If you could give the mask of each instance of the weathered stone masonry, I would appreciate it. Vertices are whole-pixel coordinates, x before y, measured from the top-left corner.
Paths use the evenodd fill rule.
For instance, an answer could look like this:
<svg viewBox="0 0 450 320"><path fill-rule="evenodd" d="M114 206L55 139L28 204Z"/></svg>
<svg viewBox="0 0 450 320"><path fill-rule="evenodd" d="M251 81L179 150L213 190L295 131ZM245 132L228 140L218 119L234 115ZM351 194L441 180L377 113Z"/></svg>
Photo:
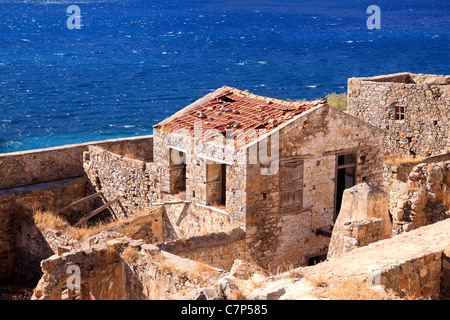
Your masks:
<svg viewBox="0 0 450 320"><path fill-rule="evenodd" d="M428 156L447 152L450 148L450 76L429 75L404 73L366 78L348 78L348 110L350 114L381 128L385 131L384 150L390 154L398 154L410 156Z"/></svg>
<svg viewBox="0 0 450 320"><path fill-rule="evenodd" d="M308 258L327 253L329 238L316 234L317 229L329 230L334 221L336 168L337 154L355 152L357 158L356 183L367 181L379 186L382 182L382 131L350 116L343 116L343 113L327 106L309 111L302 117L286 124L279 130L280 156L280 164L287 159L299 159L303 161L303 208L292 212L280 208L280 170L274 175L260 175L261 167L257 165L249 165L247 176L247 215L246 224L248 249L254 259L261 265L275 267L282 261L298 266L308 264Z"/></svg>
<svg viewBox="0 0 450 320"><path fill-rule="evenodd" d="M101 141L4 154L0 154L0 270L0 282L8 282L14 277L29 279L33 277L33 270L39 269L39 261L51 251L44 246L42 250L30 248L30 238L40 242L43 238L37 234L30 223L29 218L33 208L51 211L56 211L93 192L83 168L83 152L87 151L89 145L94 145L131 155L136 158L145 160L153 158L153 136L136 137ZM61 213L62 217L71 223L76 222L81 216L96 208L95 199L86 204L79 205Z"/></svg>
<svg viewBox="0 0 450 320"><path fill-rule="evenodd" d="M217 121L217 127L249 125L249 133L256 128L265 128L266 135L242 145L238 141L224 147L207 137L207 130L202 132L199 140L193 132L175 133L167 129L164 124L178 123L183 127L193 107L188 107L155 127L154 137L130 142L119 146L93 144L82 148L82 170L78 167L80 154L76 158L76 174L87 175L91 193L101 192L104 202L119 201L110 208L116 216L132 216L151 211L154 206L162 206L162 234L157 241L176 242L165 245L178 254L228 268L234 258L245 257L264 267L273 269L291 263L295 266L308 264L310 258L326 254L330 239L317 231L330 231L338 212L338 188L343 189L364 181L381 185L382 173L382 130L318 101L292 103L258 96L224 86L197 105L212 114L206 117L201 110L194 113L207 128L209 121ZM213 241L214 235L223 232L224 240L192 250L182 242L197 243L191 238L206 235ZM275 162L263 165L261 148L267 143L271 158L275 158ZM228 232L237 228L242 229L245 238L234 238ZM173 155L184 156L185 164L174 164ZM227 255L228 260L213 258L216 254ZM255 164L253 146L258 146ZM141 151L139 143L145 145ZM224 152L232 158L224 157Z"/></svg>
<svg viewBox="0 0 450 320"><path fill-rule="evenodd" d="M246 231L247 253L251 259L261 266L275 268L284 263L291 263L296 266L307 264L309 258L326 253L329 239L316 233L318 229L331 230L336 214L338 159L347 154L353 165L354 180L351 185L366 181L381 185L382 179L382 130L317 101L303 104L295 104L257 96L235 89L224 87L180 111L154 127L154 159L162 198L171 199L177 195L172 188L171 152L183 152L186 164L185 170L186 190L182 194L187 201L205 206L220 207L208 200L217 196L218 192L214 193L217 179L211 177L211 170L216 174L220 164L226 171L225 208L220 208L228 213L231 223L238 223ZM231 144L215 143L196 134L197 127L213 128L220 133L228 126L233 129L232 125L249 126L249 133L259 123L258 127L267 128L267 139L262 136L247 145ZM267 156L276 157L276 163L263 164L261 158L263 145L269 149ZM288 113L297 108L306 108L295 116ZM280 112L279 118L269 118L270 112ZM171 128L183 129L184 133L169 130ZM344 175L348 181L351 175L350 171ZM216 162L213 168L208 157ZM282 171L295 170L280 176ZM271 154L272 147L278 154ZM229 158L223 156L224 149ZM207 136L204 130L199 134ZM290 181L294 175L296 180Z"/></svg>

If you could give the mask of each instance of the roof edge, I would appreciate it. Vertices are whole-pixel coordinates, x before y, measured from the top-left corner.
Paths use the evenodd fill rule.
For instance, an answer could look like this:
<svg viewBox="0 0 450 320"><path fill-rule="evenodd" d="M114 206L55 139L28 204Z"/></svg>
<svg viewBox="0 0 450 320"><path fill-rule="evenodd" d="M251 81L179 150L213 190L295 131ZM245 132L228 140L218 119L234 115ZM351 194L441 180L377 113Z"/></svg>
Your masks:
<svg viewBox="0 0 450 320"><path fill-rule="evenodd" d="M384 130L367 122L362 120L359 118L345 112L339 110L330 106L326 103L322 103L294 117L288 121L268 132L252 142L245 146L245 148L248 148L270 136L276 132L283 129L300 118L305 117L312 113L321 108L328 108L331 112L335 112L344 116L351 118L362 125L369 127L373 130L377 131L384 136Z"/></svg>
<svg viewBox="0 0 450 320"><path fill-rule="evenodd" d="M281 130L295 121L304 116L306 116L315 111L321 108L326 107L330 108L328 104L326 103L321 103L304 112L299 114L295 116L291 119L285 122L263 135L259 137L254 141L253 141L244 147L248 148L270 136L276 132Z"/></svg>
<svg viewBox="0 0 450 320"><path fill-rule="evenodd" d="M226 91L230 89L230 87L226 86L222 86L224 87L219 88L212 92L206 95L187 106L178 111L171 116L156 124L152 127L156 128L160 127L165 124L181 116L195 108L210 100L214 99L217 96Z"/></svg>

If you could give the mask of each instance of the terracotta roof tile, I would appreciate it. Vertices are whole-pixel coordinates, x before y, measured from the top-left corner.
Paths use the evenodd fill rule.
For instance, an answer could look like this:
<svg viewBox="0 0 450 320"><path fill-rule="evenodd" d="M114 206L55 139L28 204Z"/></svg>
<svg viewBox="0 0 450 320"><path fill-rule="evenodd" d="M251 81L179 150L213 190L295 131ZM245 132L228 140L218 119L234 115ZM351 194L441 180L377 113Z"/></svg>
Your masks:
<svg viewBox="0 0 450 320"><path fill-rule="evenodd" d="M260 129L265 129L269 131L298 115L320 104L327 103L323 100L291 102L259 96L248 92L229 87L223 87L216 96L212 96L210 99L162 124L161 127L164 131L173 131L182 128L193 130L195 121L202 121L202 127L204 131L210 129L216 129L225 134L226 130L240 129L244 132Z"/></svg>

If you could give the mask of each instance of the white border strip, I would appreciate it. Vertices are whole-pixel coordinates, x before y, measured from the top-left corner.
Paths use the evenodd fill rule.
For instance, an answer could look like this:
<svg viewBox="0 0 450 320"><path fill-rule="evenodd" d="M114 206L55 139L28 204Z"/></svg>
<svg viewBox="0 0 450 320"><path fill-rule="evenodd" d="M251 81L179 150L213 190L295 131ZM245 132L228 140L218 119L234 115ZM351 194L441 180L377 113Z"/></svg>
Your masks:
<svg viewBox="0 0 450 320"><path fill-rule="evenodd" d="M233 165L233 162L226 161L210 157L202 155L197 156L200 158L201 158L215 162L229 165Z"/></svg>
<svg viewBox="0 0 450 320"><path fill-rule="evenodd" d="M169 148L182 152L186 154L187 154L187 150L185 149L180 148L175 146L168 145Z"/></svg>

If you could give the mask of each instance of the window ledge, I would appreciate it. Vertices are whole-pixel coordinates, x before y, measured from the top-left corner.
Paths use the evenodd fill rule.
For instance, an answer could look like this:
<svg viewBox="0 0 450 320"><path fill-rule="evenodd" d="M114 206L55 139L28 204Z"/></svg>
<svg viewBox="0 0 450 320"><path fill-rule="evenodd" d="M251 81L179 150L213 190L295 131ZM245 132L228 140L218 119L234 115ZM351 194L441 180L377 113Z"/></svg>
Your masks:
<svg viewBox="0 0 450 320"><path fill-rule="evenodd" d="M283 215L296 215L304 212L311 211L312 207L313 206L308 206L310 207L306 207L298 209L282 208L280 208L280 214ZM285 212L282 211L285 210Z"/></svg>

